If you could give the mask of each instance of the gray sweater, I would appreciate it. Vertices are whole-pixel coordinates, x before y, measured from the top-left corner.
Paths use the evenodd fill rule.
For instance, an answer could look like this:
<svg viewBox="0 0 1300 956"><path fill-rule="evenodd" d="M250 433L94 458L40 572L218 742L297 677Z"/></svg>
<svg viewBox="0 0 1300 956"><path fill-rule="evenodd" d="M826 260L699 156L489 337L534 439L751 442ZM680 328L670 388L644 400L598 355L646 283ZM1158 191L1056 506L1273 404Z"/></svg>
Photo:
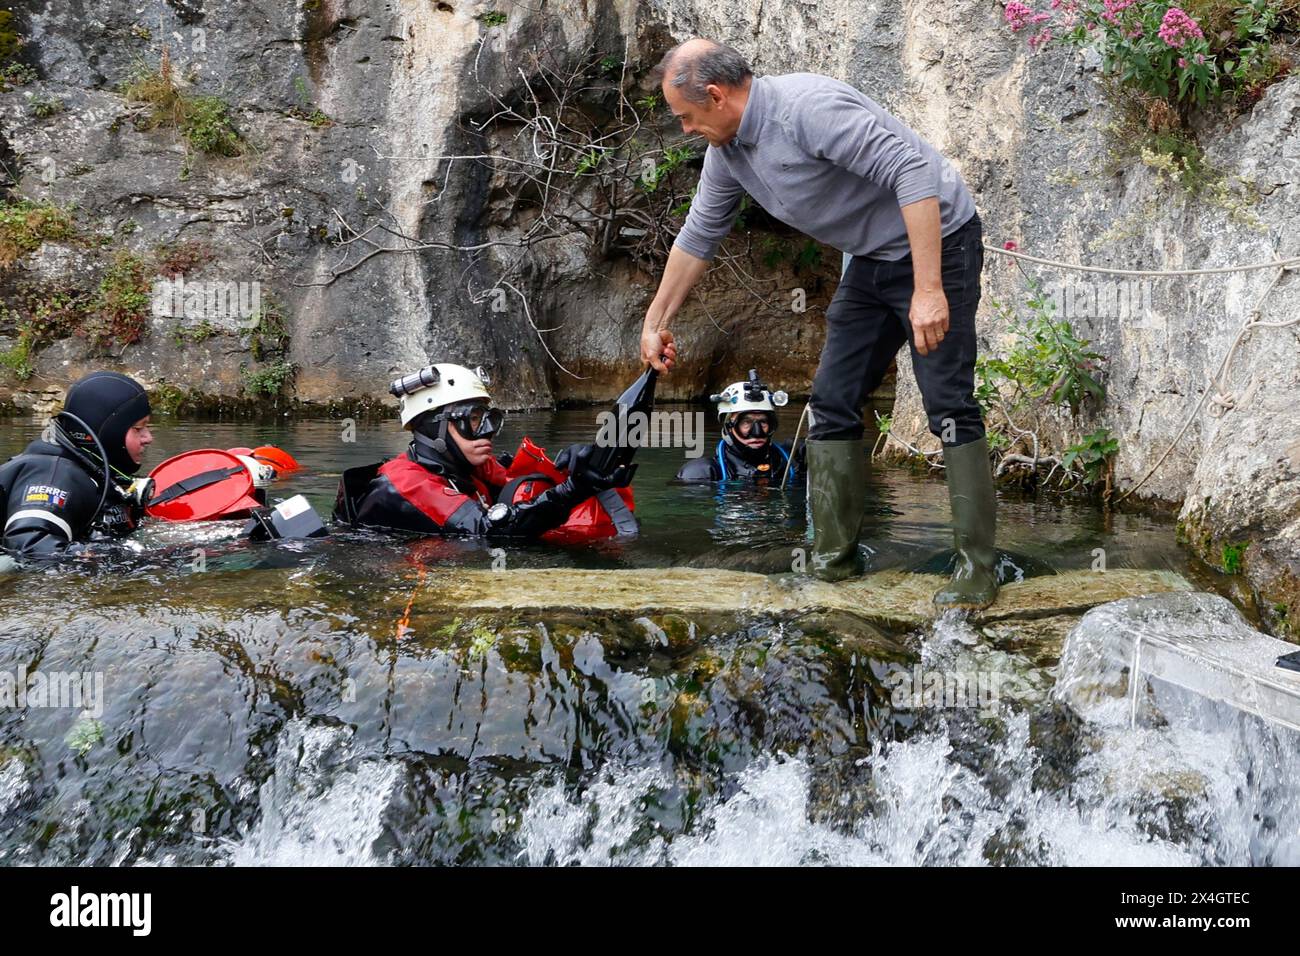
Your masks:
<svg viewBox="0 0 1300 956"><path fill-rule="evenodd" d="M748 194L767 212L810 237L852 255L898 260L911 251L900 207L933 196L939 197L942 235L948 235L967 222L976 209L958 171L927 142L860 91L836 79L809 73L754 78L737 134L727 146L707 148L696 194L675 245L699 259L711 259L734 221L743 192Z"/></svg>

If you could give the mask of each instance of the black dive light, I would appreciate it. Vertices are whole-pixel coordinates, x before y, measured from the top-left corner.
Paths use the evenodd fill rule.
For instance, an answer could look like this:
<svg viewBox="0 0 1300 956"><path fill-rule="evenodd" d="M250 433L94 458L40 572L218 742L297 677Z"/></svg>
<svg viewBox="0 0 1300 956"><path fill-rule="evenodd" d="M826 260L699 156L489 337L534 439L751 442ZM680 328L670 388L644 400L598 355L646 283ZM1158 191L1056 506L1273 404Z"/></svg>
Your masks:
<svg viewBox="0 0 1300 956"><path fill-rule="evenodd" d="M436 366L430 365L392 381L389 388L390 394L399 398L440 383L441 377ZM476 366L473 372L485 388L491 385L491 381L488 375L481 366ZM455 379L449 379L449 385L455 385Z"/></svg>
<svg viewBox="0 0 1300 956"><path fill-rule="evenodd" d="M392 381L389 390L392 395L399 398L421 389L433 386L440 381L440 374L435 366L430 365Z"/></svg>

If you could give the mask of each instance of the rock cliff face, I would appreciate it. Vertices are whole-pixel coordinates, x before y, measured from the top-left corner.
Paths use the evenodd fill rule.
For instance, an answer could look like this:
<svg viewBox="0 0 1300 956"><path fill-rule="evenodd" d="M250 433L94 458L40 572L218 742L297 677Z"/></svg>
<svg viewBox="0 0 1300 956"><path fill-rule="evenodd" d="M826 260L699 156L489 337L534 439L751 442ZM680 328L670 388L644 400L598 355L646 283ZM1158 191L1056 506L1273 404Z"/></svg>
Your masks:
<svg viewBox="0 0 1300 956"><path fill-rule="evenodd" d="M564 61L608 53L642 76L669 43L695 33L728 41L749 55L759 72L818 71L846 79L893 110L948 154L975 193L989 242L1052 258L1130 269L1213 267L1300 253L1300 76L1275 84L1250 113L1202 138L1226 188L1193 200L1159 169L1133 159L1117 165L1095 63L1057 50L1033 57L1004 29L998 5L964 0L938 6L913 0L559 2L531 7L462 0L280 0L228 3L31 0L16 7L36 81L0 96L6 154L17 194L74 205L83 231L142 253L162 243L201 242L212 257L185 278L258 281L284 314L295 399L317 404L380 401L391 373L450 356L494 371L505 403L522 406L605 399L634 373L638 325L657 277L630 258L604 256L584 233L523 247L528 215L496 166L439 157L500 151L509 144L482 126L503 101L519 102L537 81L529 56L542 50ZM1120 441L1115 473L1121 490L1141 481L1190 417L1191 425L1137 494L1181 502L1187 538L1210 560L1244 544L1244 566L1274 627L1300 612L1300 417L1293 409L1300 363L1296 328L1256 328L1245 336L1223 381L1209 381L1273 274L1266 271L1129 283L1026 267L1046 282L1070 282L1067 315L1106 357L1107 403L1086 426L1107 425ZM661 387L665 397L696 398L755 365L794 394L806 390L822 338L821 315L837 271L828 255L820 268L796 277L789 265L718 274L678 321L684 366ZM136 129L118 85L140 62L157 63L165 39L176 67L194 89L222 96L251 149L236 157L191 157L173 131ZM175 333L176 318L156 315L142 342L115 352L115 365L150 382L236 397L262 365L247 329L235 324L200 342ZM0 399L29 405L99 359L75 336L42 350L31 381L0 380ZM88 288L104 266L95 245L50 242L14 267L21 274ZM928 440L906 356L901 356L893 427L910 442ZM1017 301L1025 288L1020 269L990 253L984 300ZM1262 307L1262 320L1281 323L1300 314L1300 284L1293 271L1280 280ZM981 334L987 350L1005 344L1007 333L986 303ZM507 273L518 290L497 312L485 292ZM37 119L32 100L55 95L65 110ZM794 286L808 286L807 312L783 310ZM480 250L407 249L417 239ZM1202 402L1208 388L1226 401Z"/></svg>
<svg viewBox="0 0 1300 956"><path fill-rule="evenodd" d="M519 209L503 186L500 165L442 157L509 152L510 144L491 142L478 128L504 102L516 102L538 83L534 56L575 64L592 54L627 55L628 77L642 76L671 40L636 3L552 3L535 9L473 2L326 0L145 5L74 1L23 6L20 26L39 79L2 97L5 138L17 156L15 194L75 207L78 226L97 244L144 254L162 244L197 243L208 259L185 280L255 282L285 316L297 401L344 405L383 400L392 374L429 362L455 359L494 371L502 401L518 407L606 398L634 372L639 323L656 279L626 259L599 256L582 233L523 248ZM815 322L792 323L733 281L718 279L703 302L690 308L680 329L693 345L683 372L663 389L667 397L695 397L757 363L794 391L806 389L822 337ZM176 316L155 316L141 344L113 352L117 366L148 381L217 396L237 397L259 367L237 322L215 323L217 334L198 343L180 334ZM235 157L194 155L174 129L136 129L141 107L121 96L121 84L142 66L157 68L165 44L177 81L196 94L217 94L229 106L247 149ZM104 361L73 336L44 349L31 382L0 386L21 405L54 396L69 374ZM73 288L94 287L98 262L80 244L51 242L17 265L18 274ZM830 255L809 295L810 316L827 300L835 266ZM758 294L797 284L779 271L760 280ZM46 98L62 99L64 110L37 118L30 104ZM504 302L484 295L508 271L514 288ZM470 252L429 246L482 247Z"/></svg>

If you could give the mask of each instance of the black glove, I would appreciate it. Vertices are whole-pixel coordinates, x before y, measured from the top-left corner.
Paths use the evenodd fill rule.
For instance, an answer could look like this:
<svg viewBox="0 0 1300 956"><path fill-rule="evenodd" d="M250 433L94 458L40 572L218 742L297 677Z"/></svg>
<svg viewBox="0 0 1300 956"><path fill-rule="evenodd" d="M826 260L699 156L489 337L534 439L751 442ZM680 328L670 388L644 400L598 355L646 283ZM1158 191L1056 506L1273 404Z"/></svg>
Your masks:
<svg viewBox="0 0 1300 956"><path fill-rule="evenodd" d="M576 443L568 446L559 453L554 460L555 467L561 471L569 471L573 460L584 448L589 448L592 446Z"/></svg>
<svg viewBox="0 0 1300 956"><path fill-rule="evenodd" d="M103 508L94 519L94 526L111 537L120 538L133 533L144 518L149 501L155 496L156 488L153 478L145 477L132 480L129 485L114 484Z"/></svg>
<svg viewBox="0 0 1300 956"><path fill-rule="evenodd" d="M533 499L517 504L501 502L475 515L471 513L465 517L473 525L458 529L468 534L535 538L563 524L573 509L591 496L591 492L576 485L570 476L560 484L547 490Z"/></svg>
<svg viewBox="0 0 1300 956"><path fill-rule="evenodd" d="M121 538L133 533L143 517L144 509L136 502L121 500L114 502L110 500L95 518L94 527L113 538Z"/></svg>
<svg viewBox="0 0 1300 956"><path fill-rule="evenodd" d="M602 474L591 467L589 462L596 449L592 444L575 444L564 449L555 460L557 468L568 471L573 486L579 491L589 495L612 488L625 487L631 482L631 470L626 466L619 466L610 473Z"/></svg>

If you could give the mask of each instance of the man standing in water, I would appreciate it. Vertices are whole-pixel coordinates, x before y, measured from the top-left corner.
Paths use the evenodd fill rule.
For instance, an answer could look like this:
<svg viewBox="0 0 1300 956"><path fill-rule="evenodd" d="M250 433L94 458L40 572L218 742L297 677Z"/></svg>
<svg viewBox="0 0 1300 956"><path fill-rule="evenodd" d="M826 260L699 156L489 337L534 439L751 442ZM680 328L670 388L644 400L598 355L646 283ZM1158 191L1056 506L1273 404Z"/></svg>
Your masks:
<svg viewBox="0 0 1300 956"><path fill-rule="evenodd" d="M976 353L975 320L983 258L981 222L960 175L932 146L862 93L835 79L812 74L755 77L745 59L730 47L697 37L671 49L657 68L666 102L686 131L709 141L698 188L642 327L641 358L666 373L676 361L676 347L669 325L732 226L743 192L781 221L852 256L827 313L827 336L813 384L807 462L814 537L812 568L822 579L837 580L863 572L858 542L864 512L868 457L863 439L862 404L880 383L898 349L908 342L930 429L943 443L958 560L952 580L934 596L940 607L986 608L996 598L995 501L983 421L972 391Z"/></svg>

